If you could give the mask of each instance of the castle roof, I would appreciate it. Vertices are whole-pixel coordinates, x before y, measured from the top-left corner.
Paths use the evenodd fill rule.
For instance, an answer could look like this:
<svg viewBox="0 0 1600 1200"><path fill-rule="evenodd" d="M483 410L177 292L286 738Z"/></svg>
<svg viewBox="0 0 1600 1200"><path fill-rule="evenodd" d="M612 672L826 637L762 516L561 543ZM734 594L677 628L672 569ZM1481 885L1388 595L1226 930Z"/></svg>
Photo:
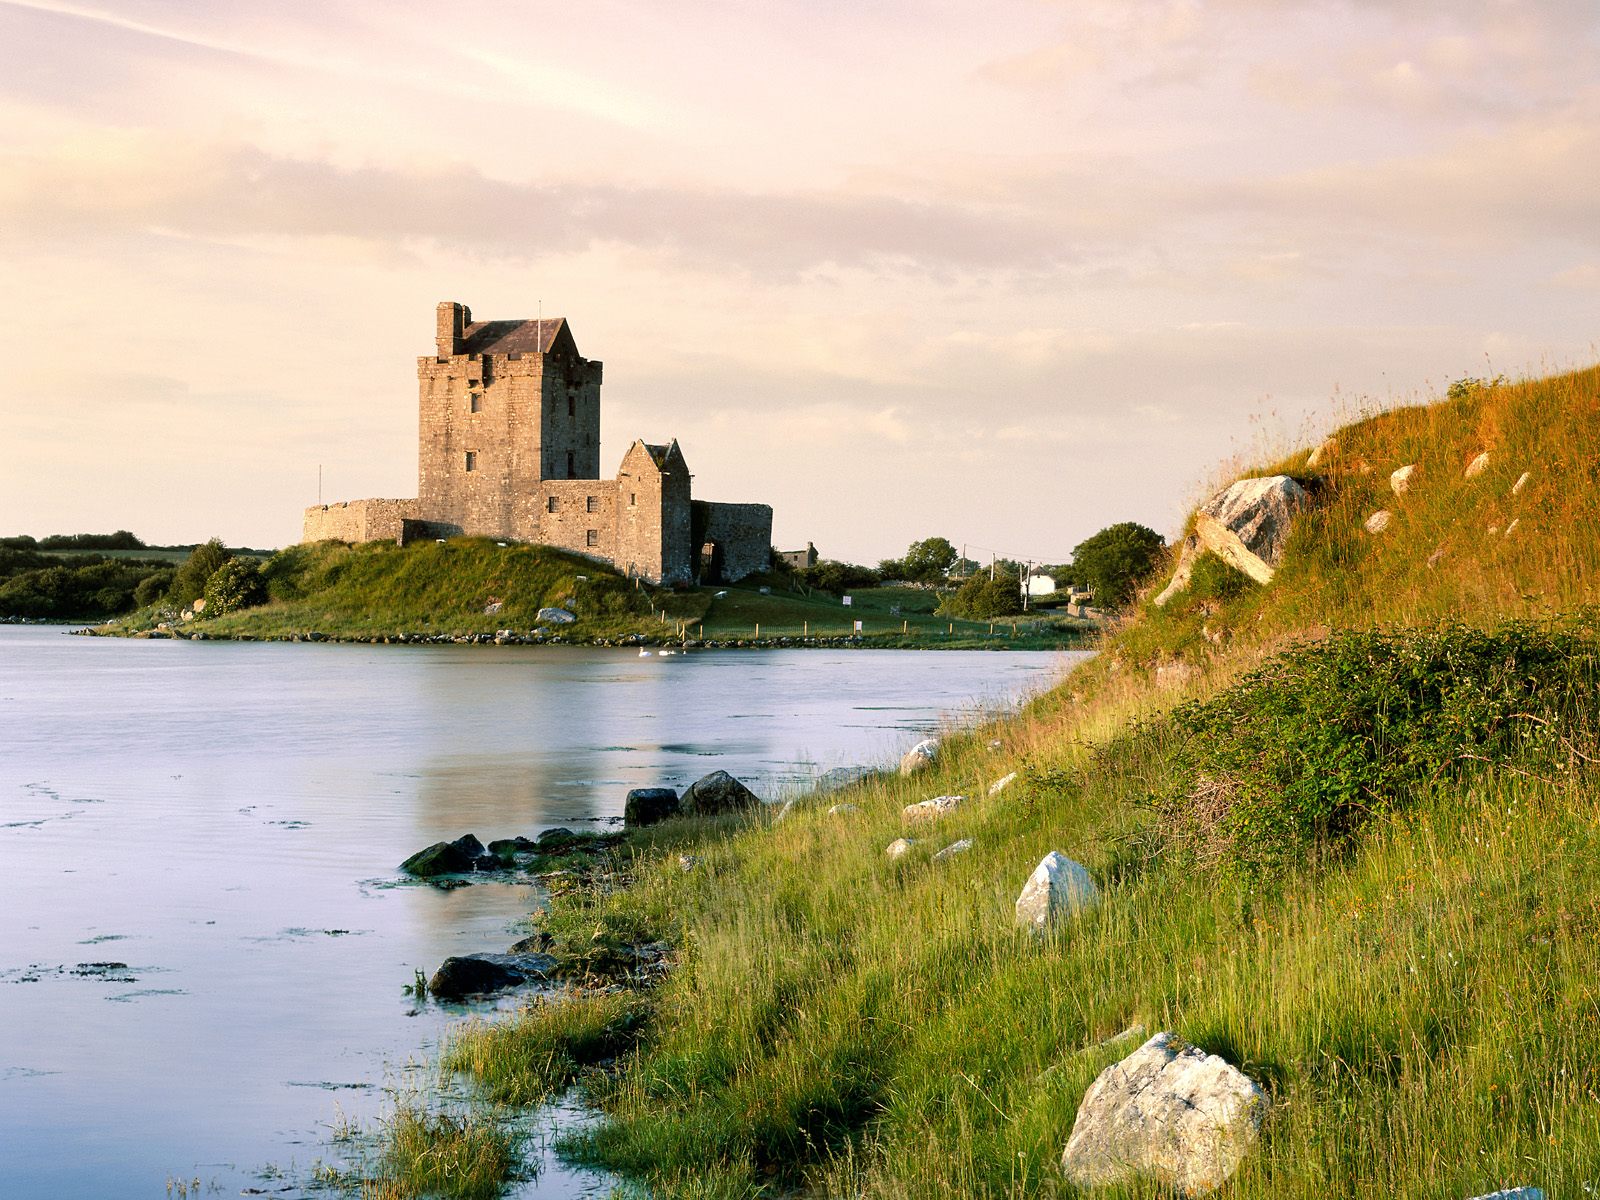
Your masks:
<svg viewBox="0 0 1600 1200"><path fill-rule="evenodd" d="M565 323L564 317L553 318L471 322L465 327L462 353L469 354L549 353Z"/></svg>

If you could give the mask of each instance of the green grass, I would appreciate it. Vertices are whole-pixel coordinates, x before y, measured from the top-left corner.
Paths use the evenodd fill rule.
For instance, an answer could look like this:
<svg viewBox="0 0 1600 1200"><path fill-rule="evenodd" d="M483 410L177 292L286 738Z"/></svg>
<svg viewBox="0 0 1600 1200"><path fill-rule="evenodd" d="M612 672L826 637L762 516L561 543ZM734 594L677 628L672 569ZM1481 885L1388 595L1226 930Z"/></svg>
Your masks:
<svg viewBox="0 0 1600 1200"><path fill-rule="evenodd" d="M476 1114L458 1115L431 1111L406 1102L378 1130L382 1150L372 1169L337 1178L351 1190L358 1190L363 1200L413 1200L422 1196L444 1200L495 1200L517 1166L518 1141L487 1116Z"/></svg>
<svg viewBox="0 0 1600 1200"><path fill-rule="evenodd" d="M572 892L542 917L559 941L666 939L678 966L649 996L650 1018L612 1070L579 1077L607 1120L567 1140L567 1152L636 1175L659 1197L819 1194L868 1198L1070 1196L1058 1164L1085 1088L1126 1049L1101 1044L1130 1025L1170 1030L1240 1066L1265 1088L1271 1107L1263 1140L1222 1194L1242 1198L1464 1197L1531 1183L1553 1197L1586 1195L1600 1176L1600 746L1592 720L1545 726L1594 709L1591 649L1600 512L1592 477L1600 455L1600 370L1472 390L1434 406L1379 415L1342 431L1333 464L1311 471L1304 450L1262 470L1292 470L1311 486L1316 504L1298 520L1279 578L1264 589L1206 561L1189 592L1164 610L1142 605L1091 664L1011 718L946 740L939 763L925 776L876 776L789 814L654 829L628 843L630 887ZM1033 866L1052 849L1085 863L1102 887L1103 905L1038 940L1015 929L1012 904ZM1257 863L1236 836L1202 855L1180 817L1206 781L1228 783L1244 817L1291 836ZM950 792L970 797L895 863L884 858L906 804ZM496 1043L499 1057L566 1042L547 1016ZM1414 460L1424 469L1405 497L1387 492L1389 471ZM1380 505L1396 513L1389 531L1374 538L1360 524ZM1155 1198L1159 1188L1133 1182L1100 1195ZM935 863L933 851L971 837L971 852ZM1487 447L1491 468L1469 480L1464 465ZM988 783L1015 770L1020 780L992 798Z"/></svg>

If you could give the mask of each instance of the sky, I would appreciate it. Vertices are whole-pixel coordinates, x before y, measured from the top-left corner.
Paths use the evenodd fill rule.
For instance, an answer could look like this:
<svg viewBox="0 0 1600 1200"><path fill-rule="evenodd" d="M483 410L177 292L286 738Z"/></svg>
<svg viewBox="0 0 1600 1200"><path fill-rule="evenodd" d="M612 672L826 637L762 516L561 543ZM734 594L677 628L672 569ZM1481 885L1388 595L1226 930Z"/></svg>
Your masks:
<svg viewBox="0 0 1600 1200"><path fill-rule="evenodd" d="M0 501L0 533L133 530L151 541L279 546L298 540L302 508L323 499L416 495L416 357L431 353L435 303L459 299L480 319L565 315L583 355L604 361L602 470L609 473L633 438L679 439L703 499L772 503L775 542L869 563L935 534L986 556L1057 562L1103 525L1134 519L1168 536L1230 462L1288 449L1369 408L1426 400L1464 376L1547 374L1600 360L1600 6L1592 0L809 0L443 4L404 0L0 0Z"/></svg>

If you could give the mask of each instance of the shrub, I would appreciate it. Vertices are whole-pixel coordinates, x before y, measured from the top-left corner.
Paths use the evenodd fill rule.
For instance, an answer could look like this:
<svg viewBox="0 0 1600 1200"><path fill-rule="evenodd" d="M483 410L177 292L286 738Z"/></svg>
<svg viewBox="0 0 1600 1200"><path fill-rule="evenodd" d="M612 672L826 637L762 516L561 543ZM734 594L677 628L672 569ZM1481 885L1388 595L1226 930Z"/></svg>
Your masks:
<svg viewBox="0 0 1600 1200"><path fill-rule="evenodd" d="M195 599L202 596L207 582L230 557L228 552L219 539L213 538L206 543L196 546L189 556L178 568L174 576L169 597L173 602L181 606L187 606Z"/></svg>
<svg viewBox="0 0 1600 1200"><path fill-rule="evenodd" d="M260 565L255 560L233 557L220 566L207 581L204 588L205 612L206 617L219 616L263 603L267 598L267 590Z"/></svg>
<svg viewBox="0 0 1600 1200"><path fill-rule="evenodd" d="M1567 770L1589 753L1600 714L1600 644L1587 628L1548 629L1517 622L1492 631L1458 627L1433 630L1339 632L1321 643L1293 647L1210 700L1180 706L1169 719L1181 741L1171 782L1154 797L1165 844L1183 855L1247 875L1271 871L1309 856L1339 851L1375 822L1403 813L1438 785L1487 768L1546 774Z"/></svg>
<svg viewBox="0 0 1600 1200"><path fill-rule="evenodd" d="M877 586L881 581L881 577L873 568L829 560L825 560L800 572L800 577L807 585L838 594L856 588Z"/></svg>
<svg viewBox="0 0 1600 1200"><path fill-rule="evenodd" d="M134 605L139 608L148 607L161 601L171 589L176 573L176 568L165 568L153 572L140 580L133 593Z"/></svg>
<svg viewBox="0 0 1600 1200"><path fill-rule="evenodd" d="M1020 614L1023 610L1020 592L1020 581L1014 577L1001 574L992 579L985 573L970 578L941 605L941 612L964 618L978 620Z"/></svg>

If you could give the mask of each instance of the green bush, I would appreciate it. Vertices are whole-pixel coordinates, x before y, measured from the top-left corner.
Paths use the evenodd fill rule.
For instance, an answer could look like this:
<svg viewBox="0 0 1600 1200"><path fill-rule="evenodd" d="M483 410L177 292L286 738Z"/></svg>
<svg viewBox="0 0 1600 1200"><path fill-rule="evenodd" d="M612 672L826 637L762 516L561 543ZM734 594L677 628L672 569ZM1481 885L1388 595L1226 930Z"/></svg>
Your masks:
<svg viewBox="0 0 1600 1200"><path fill-rule="evenodd" d="M1491 631L1456 626L1437 630L1341 632L1282 654L1210 700L1180 706L1168 720L1181 741L1171 782L1153 797L1166 846L1199 861L1249 876L1343 848L1374 823L1405 812L1442 783L1453 783L1475 772L1498 769L1547 776L1570 770L1592 752L1600 709L1600 644L1588 628L1549 629L1515 622Z"/></svg>
<svg viewBox="0 0 1600 1200"><path fill-rule="evenodd" d="M980 620L1019 614L1023 611L1019 579L1001 573L991 580L987 574L979 574L967 579L954 594L946 598L940 609L944 613L967 619Z"/></svg>
<svg viewBox="0 0 1600 1200"><path fill-rule="evenodd" d="M1165 544L1161 536L1137 522L1124 522L1104 528L1074 548L1071 579L1092 590L1096 604L1101 608L1112 609L1126 605L1132 598L1139 583L1151 573L1164 556Z"/></svg>
<svg viewBox="0 0 1600 1200"><path fill-rule="evenodd" d="M176 568L165 568L157 570L141 579L133 593L134 607L143 608L158 603L165 597L172 587L176 573Z"/></svg>
<svg viewBox="0 0 1600 1200"><path fill-rule="evenodd" d="M169 597L175 604L186 607L203 594L207 583L230 556L220 539L212 538L206 543L196 546L189 556L178 568L174 576Z"/></svg>
<svg viewBox="0 0 1600 1200"><path fill-rule="evenodd" d="M207 581L204 588L205 616L213 617L259 605L267 600L267 588L260 565L255 560L233 557L220 566Z"/></svg>

